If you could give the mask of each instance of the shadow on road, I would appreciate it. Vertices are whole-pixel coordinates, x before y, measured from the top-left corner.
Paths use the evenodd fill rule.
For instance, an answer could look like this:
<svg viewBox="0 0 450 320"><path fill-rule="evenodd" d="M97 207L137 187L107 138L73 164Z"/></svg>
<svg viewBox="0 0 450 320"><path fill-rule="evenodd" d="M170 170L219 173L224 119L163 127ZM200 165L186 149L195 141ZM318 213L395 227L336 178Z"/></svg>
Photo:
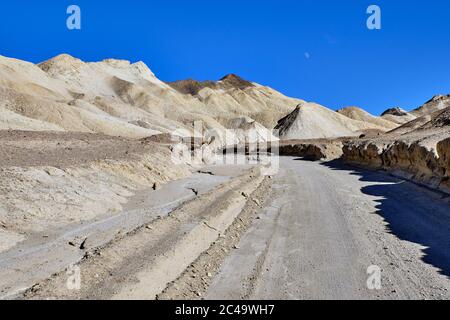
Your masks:
<svg viewBox="0 0 450 320"><path fill-rule="evenodd" d="M450 204L442 200L438 193L422 192L419 187L412 183L403 181L383 173L348 166L339 160L322 163L323 165L334 170L344 170L358 176L359 180L374 184L360 188L361 192L367 195L381 197L376 202L377 214L383 217L388 224L388 231L401 239L419 244L426 247L423 251L423 261L440 269L442 274L450 278Z"/></svg>

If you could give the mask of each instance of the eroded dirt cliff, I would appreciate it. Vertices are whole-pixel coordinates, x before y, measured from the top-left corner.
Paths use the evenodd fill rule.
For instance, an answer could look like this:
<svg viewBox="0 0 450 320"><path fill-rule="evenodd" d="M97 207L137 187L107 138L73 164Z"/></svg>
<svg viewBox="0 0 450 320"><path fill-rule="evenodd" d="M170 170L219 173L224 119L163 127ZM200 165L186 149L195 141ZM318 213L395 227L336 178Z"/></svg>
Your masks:
<svg viewBox="0 0 450 320"><path fill-rule="evenodd" d="M371 167L377 169L383 169L392 173L441 190L450 194L449 178L450 172L450 129L441 130L433 129L431 130L422 130L399 136L392 135L388 135L374 139L364 139L348 141L343 148L343 159L348 162Z"/></svg>

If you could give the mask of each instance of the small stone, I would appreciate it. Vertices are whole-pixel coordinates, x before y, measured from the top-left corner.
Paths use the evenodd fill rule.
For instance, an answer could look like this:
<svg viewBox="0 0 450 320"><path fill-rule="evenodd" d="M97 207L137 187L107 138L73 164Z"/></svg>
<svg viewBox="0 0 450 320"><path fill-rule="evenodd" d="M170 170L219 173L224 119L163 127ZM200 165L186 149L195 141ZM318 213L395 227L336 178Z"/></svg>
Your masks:
<svg viewBox="0 0 450 320"><path fill-rule="evenodd" d="M237 245L234 245L233 248L235 249L239 249L241 248Z"/></svg>
<svg viewBox="0 0 450 320"><path fill-rule="evenodd" d="M248 198L248 194L246 192L242 192L241 195L246 198Z"/></svg>
<svg viewBox="0 0 450 320"><path fill-rule="evenodd" d="M161 186L159 182L154 182L153 186L152 187L153 190L158 190L162 187Z"/></svg>
<svg viewBox="0 0 450 320"><path fill-rule="evenodd" d="M187 188L190 190L194 193L195 196L198 196L199 192L197 189L193 188Z"/></svg>
<svg viewBox="0 0 450 320"><path fill-rule="evenodd" d="M82 251L83 250L87 248L87 242L88 238L85 238L81 243L79 247Z"/></svg>
<svg viewBox="0 0 450 320"><path fill-rule="evenodd" d="M60 177L65 175L65 172L57 168L53 167L50 167L45 170L44 171L50 176Z"/></svg>
<svg viewBox="0 0 450 320"><path fill-rule="evenodd" d="M202 295L202 294L199 290L197 293L197 296L201 297Z"/></svg>
<svg viewBox="0 0 450 320"><path fill-rule="evenodd" d="M31 287L31 292L36 292L40 290L41 289L41 285L40 284L36 284Z"/></svg>
<svg viewBox="0 0 450 320"><path fill-rule="evenodd" d="M98 256L102 256L102 252L97 249L97 250L94 251L94 254Z"/></svg>

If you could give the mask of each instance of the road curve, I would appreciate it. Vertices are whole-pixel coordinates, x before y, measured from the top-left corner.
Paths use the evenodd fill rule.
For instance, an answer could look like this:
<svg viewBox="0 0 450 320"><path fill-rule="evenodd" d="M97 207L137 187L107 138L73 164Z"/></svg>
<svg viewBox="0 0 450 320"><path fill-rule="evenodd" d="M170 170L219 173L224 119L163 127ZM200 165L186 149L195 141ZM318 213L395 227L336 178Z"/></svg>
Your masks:
<svg viewBox="0 0 450 320"><path fill-rule="evenodd" d="M273 194L260 213L260 217L241 238L239 246L227 257L212 282L204 298L209 299L441 299L450 298L450 203L440 195L404 181L380 173L346 167L338 162L330 163L309 162L289 157L282 157L279 173L274 176ZM369 266L378 266L381 271L381 289L367 288Z"/></svg>

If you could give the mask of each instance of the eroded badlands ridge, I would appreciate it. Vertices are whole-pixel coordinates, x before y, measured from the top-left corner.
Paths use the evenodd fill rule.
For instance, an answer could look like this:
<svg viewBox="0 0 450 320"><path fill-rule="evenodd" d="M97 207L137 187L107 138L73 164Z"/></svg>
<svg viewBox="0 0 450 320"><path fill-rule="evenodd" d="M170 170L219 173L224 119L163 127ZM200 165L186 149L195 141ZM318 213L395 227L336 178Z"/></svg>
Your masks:
<svg viewBox="0 0 450 320"><path fill-rule="evenodd" d="M230 226L244 207L255 213L263 200L259 193L269 196L270 179L261 176L261 158L271 156L265 152L253 154L248 146L259 145L278 146L281 154L312 160L343 160L350 163L388 171L448 193L450 188L450 96L438 95L411 112L392 107L378 118L357 107L347 107L336 112L318 104L288 97L274 90L231 74L216 81L185 80L168 83L159 80L144 63L110 59L89 64L68 55L61 55L38 65L0 56L0 261L3 272L0 284L0 296L8 296L27 288L30 296L37 294L40 285L32 286L33 282L45 279L54 272L59 272L65 282L64 267L96 254L94 262L103 265L106 256L97 255L99 247L117 240L122 252L116 257L121 263L117 270L124 275L132 268L139 271L146 256L132 257L134 264L128 261L129 250L149 235L152 246L143 248L148 255L158 252L165 266L180 266L157 288L152 288L154 294L175 277ZM245 157L258 160L252 165L206 166L214 161L214 151L230 150L234 154L238 148L245 151ZM136 273L130 272L129 285L119 296L134 297L141 293L134 284ZM170 227L161 239L176 246L157 246L152 238L167 221ZM168 269L151 266L150 273L143 272L142 279L156 278ZM111 276L109 266L100 277L93 267L92 280L96 283ZM327 175L320 163L310 165L325 175L318 177L322 184ZM166 250L180 255L181 263L173 264ZM193 243L202 244L194 250L181 251L177 240L187 248ZM188 158L179 158L179 144L187 149ZM196 236L187 241L189 225ZM112 297L117 295L115 283L108 294ZM133 238L137 241L126 247L120 245ZM212 218L221 220L215 226L210 223ZM309 167L310 162L302 162L301 166ZM108 262L117 267L113 258ZM312 174L311 186L316 186ZM113 247L110 252L113 257L116 251ZM183 253L191 253L188 260Z"/></svg>

